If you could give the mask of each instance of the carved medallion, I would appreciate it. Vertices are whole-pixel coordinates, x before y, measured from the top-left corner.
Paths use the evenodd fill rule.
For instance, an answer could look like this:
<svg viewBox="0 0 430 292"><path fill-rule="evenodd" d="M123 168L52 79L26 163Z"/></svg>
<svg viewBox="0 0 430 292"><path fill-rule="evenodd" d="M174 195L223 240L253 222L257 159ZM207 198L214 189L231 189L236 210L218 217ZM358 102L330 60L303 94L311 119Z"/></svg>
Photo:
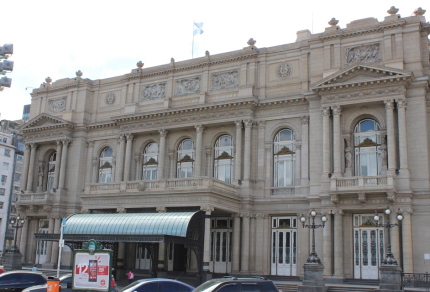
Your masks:
<svg viewBox="0 0 430 292"><path fill-rule="evenodd" d="M107 93L105 98L106 104L111 105L115 102L116 95L114 94L116 93L110 92L108 93Z"/></svg>
<svg viewBox="0 0 430 292"><path fill-rule="evenodd" d="M377 62L381 61L380 45L381 44L378 43L369 45L364 45L348 48L346 50L346 60L347 64L351 64L357 62L369 63L373 62Z"/></svg>
<svg viewBox="0 0 430 292"><path fill-rule="evenodd" d="M212 86L211 90L216 90L229 88L233 88L238 86L238 71L232 71L228 72L218 73L213 73L211 78L212 80Z"/></svg>
<svg viewBox="0 0 430 292"><path fill-rule="evenodd" d="M157 84L153 84L144 86L142 92L142 96L141 100L150 100L161 99L165 97L165 84L167 83L159 83Z"/></svg>
<svg viewBox="0 0 430 292"><path fill-rule="evenodd" d="M178 80L176 80L176 88L175 95L177 96L195 93L199 93L200 91L200 77L195 77L193 78L189 78Z"/></svg>
<svg viewBox="0 0 430 292"><path fill-rule="evenodd" d="M48 110L53 113L61 112L65 110L66 108L66 97L63 97L63 98L52 100L49 101L48 106Z"/></svg>
<svg viewBox="0 0 430 292"><path fill-rule="evenodd" d="M285 79L291 76L292 72L292 67L287 63L283 63L279 65L277 69L277 76L281 79Z"/></svg>

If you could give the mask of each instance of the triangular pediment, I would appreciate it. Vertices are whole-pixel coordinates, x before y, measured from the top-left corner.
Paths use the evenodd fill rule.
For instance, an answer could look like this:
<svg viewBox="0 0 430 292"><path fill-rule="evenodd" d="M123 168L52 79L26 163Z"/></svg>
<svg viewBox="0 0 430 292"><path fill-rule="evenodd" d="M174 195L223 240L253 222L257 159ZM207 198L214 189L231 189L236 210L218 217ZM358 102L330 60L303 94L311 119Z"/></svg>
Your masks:
<svg viewBox="0 0 430 292"><path fill-rule="evenodd" d="M45 113L42 113L37 116L26 123L22 126L21 125L21 130L24 131L33 129L48 128L54 127L69 126L74 126L74 123L65 120Z"/></svg>
<svg viewBox="0 0 430 292"><path fill-rule="evenodd" d="M311 85L311 90L316 91L332 88L340 88L358 85L367 84L385 83L392 81L404 81L413 79L413 74L409 71L394 68L376 65L371 65L363 63L355 63L342 69Z"/></svg>

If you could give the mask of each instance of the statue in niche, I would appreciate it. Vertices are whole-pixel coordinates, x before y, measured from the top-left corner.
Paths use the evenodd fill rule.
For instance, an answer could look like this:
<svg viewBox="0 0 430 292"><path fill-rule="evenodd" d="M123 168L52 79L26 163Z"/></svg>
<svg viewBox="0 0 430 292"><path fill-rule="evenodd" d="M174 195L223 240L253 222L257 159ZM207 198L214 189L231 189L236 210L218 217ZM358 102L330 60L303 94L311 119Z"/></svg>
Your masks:
<svg viewBox="0 0 430 292"><path fill-rule="evenodd" d="M382 165L383 167L387 167L387 148L386 144L382 144L380 147L381 155Z"/></svg>
<svg viewBox="0 0 430 292"><path fill-rule="evenodd" d="M42 187L43 181L43 167L40 166L39 168L38 177L38 187Z"/></svg>
<svg viewBox="0 0 430 292"><path fill-rule="evenodd" d="M352 156L351 149L348 144L345 150L345 168L350 168L352 165Z"/></svg>

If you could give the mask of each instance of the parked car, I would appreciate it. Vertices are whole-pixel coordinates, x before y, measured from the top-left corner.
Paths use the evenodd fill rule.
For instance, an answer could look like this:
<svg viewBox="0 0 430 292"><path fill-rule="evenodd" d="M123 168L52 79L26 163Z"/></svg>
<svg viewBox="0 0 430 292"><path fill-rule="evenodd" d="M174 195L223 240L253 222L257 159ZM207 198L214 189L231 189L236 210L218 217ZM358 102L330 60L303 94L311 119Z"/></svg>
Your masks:
<svg viewBox="0 0 430 292"><path fill-rule="evenodd" d="M179 292L190 292L194 290L194 287L180 281L170 279L158 278L154 278L150 279L144 279L138 280L121 289L121 292Z"/></svg>
<svg viewBox="0 0 430 292"><path fill-rule="evenodd" d="M60 280L60 284L61 290L63 292L72 292L72 274L67 274L62 276L61 276L59 280ZM23 290L22 292L46 292L47 290L47 285L46 283L41 285L32 286Z"/></svg>
<svg viewBox="0 0 430 292"><path fill-rule="evenodd" d="M226 277L218 279L214 279L207 281L196 288L192 292L279 292L279 291L273 282L262 277L245 278Z"/></svg>
<svg viewBox="0 0 430 292"><path fill-rule="evenodd" d="M47 277L41 273L37 272L27 271L11 271L0 274L0 289L10 289L21 290L25 288L33 286L38 285L46 284L47 280Z"/></svg>

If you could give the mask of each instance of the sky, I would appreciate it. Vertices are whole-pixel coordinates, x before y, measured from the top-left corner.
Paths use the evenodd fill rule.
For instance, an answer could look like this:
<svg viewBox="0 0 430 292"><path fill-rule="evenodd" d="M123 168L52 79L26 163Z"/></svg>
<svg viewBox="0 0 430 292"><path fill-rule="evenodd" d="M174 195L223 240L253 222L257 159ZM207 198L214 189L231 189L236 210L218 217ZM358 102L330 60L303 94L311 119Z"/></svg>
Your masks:
<svg viewBox="0 0 430 292"><path fill-rule="evenodd" d="M0 119L21 119L23 105L31 103L31 88L38 88L48 76L54 80L76 77L75 72L81 70L84 78L96 80L130 73L138 61L144 62L144 68L168 64L172 57L179 61L204 56L206 49L212 55L242 49L250 38L255 38L257 48L270 47L295 42L297 31L308 29L313 33L323 32L332 17L338 19L341 29L354 20L371 17L383 20L392 5L399 9L399 14L403 17L411 16L416 8L430 9L430 2L421 0L363 0L359 1L335 0L328 1L316 0L293 1L289 0L242 1L236 0L199 1L195 0L129 0L113 1L87 0L61 1L13 0L2 6L0 36L0 45L13 43L15 52L8 59L14 62L13 72L7 73L7 77L12 78L12 86L0 92ZM203 34L195 36L193 49L193 22L203 22ZM430 10L425 15L430 21Z"/></svg>

